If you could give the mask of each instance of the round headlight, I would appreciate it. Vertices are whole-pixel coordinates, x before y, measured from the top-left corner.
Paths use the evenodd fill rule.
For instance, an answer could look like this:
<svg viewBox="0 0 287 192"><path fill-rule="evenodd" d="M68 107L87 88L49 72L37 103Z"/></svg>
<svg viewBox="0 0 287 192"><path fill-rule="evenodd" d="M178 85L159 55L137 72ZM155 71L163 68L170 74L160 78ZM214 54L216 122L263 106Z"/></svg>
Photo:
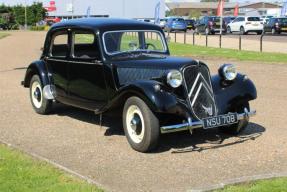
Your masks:
<svg viewBox="0 0 287 192"><path fill-rule="evenodd" d="M175 70L171 70L173 71L168 72L167 77L167 82L171 87L176 88L180 86L182 84L183 80L182 75L179 71Z"/></svg>
<svg viewBox="0 0 287 192"><path fill-rule="evenodd" d="M231 81L235 79L237 75L236 67L234 65L230 64L225 64L221 67L220 72L222 76L223 76L225 80Z"/></svg>

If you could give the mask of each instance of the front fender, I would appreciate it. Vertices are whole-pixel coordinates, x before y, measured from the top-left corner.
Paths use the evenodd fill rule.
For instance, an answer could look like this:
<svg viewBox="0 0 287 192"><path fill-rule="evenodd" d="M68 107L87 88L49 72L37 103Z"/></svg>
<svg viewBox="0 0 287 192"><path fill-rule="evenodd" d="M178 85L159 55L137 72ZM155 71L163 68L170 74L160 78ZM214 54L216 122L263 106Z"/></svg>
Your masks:
<svg viewBox="0 0 287 192"><path fill-rule="evenodd" d="M159 113L174 114L187 117L188 116L187 111L188 113L188 106L185 100L180 99L165 86L157 81L151 80L138 80L140 81L135 81L124 86L120 88L115 96L111 100L110 104L108 108L118 105L120 103L124 104L127 98L133 96L137 96L141 98L149 107L153 112ZM160 89L155 88L159 84Z"/></svg>
<svg viewBox="0 0 287 192"><path fill-rule="evenodd" d="M39 61L35 61L29 65L26 71L26 73L24 79L23 86L25 87L29 87L30 85L30 81L33 75L38 74L42 82L43 86L47 85L51 82L49 82L48 73L45 64L45 62L41 60L37 60Z"/></svg>
<svg viewBox="0 0 287 192"><path fill-rule="evenodd" d="M218 108L218 113L220 114L224 114L230 112L233 108L239 104L253 100L257 98L257 93L256 88L254 84L246 75L238 74L236 78L233 82L229 83L224 82L224 81L219 75L215 75L211 78L217 106Z"/></svg>

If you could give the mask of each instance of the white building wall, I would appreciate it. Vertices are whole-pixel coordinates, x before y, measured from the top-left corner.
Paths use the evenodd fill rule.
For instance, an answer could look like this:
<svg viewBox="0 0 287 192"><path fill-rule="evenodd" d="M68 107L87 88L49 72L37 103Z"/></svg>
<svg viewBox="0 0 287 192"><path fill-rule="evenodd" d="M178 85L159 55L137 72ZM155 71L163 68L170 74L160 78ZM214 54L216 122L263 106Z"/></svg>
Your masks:
<svg viewBox="0 0 287 192"><path fill-rule="evenodd" d="M109 15L109 17L120 18L154 18L155 10L155 6L159 1L161 5L160 12L160 17L163 18L165 14L165 4L164 0L55 0L56 2L57 11L48 13L51 16L67 16L78 15L82 16L86 15L89 5L91 9L90 12L91 15ZM68 11L70 5L73 4L74 11L73 13ZM45 6L48 6L45 1Z"/></svg>

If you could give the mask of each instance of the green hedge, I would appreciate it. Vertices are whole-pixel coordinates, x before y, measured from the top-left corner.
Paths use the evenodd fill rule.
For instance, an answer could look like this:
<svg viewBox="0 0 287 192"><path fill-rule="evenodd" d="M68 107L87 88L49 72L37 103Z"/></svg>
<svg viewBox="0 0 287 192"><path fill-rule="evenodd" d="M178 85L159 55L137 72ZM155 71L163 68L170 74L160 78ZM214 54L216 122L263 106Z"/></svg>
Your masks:
<svg viewBox="0 0 287 192"><path fill-rule="evenodd" d="M44 31L45 30L45 26L31 26L30 30L35 31Z"/></svg>

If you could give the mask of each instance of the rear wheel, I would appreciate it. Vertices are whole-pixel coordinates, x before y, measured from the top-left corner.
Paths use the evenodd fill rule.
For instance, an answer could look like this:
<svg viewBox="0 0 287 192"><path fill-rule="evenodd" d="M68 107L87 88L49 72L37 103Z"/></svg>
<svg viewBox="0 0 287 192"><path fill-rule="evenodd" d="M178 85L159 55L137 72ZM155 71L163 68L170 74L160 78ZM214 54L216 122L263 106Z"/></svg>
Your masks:
<svg viewBox="0 0 287 192"><path fill-rule="evenodd" d="M238 123L228 126L221 127L219 128L222 132L230 134L237 135L243 131L247 126L249 121L247 120L239 120ZM243 103L236 107L233 112L242 113L243 113L245 108L249 110L248 111L250 110L249 104L250 103L247 102Z"/></svg>
<svg viewBox="0 0 287 192"><path fill-rule="evenodd" d="M231 29L228 25L227 29L227 33L230 34L232 33Z"/></svg>
<svg viewBox="0 0 287 192"><path fill-rule="evenodd" d="M243 35L247 34L247 31L246 33L244 27L240 27L240 34Z"/></svg>
<svg viewBox="0 0 287 192"><path fill-rule="evenodd" d="M157 118L154 114L145 103L144 101L137 97L130 97L126 102L124 106L123 115L123 125L125 134L129 143L134 150L141 152L146 152L150 151L156 147L159 139L159 122Z"/></svg>
<svg viewBox="0 0 287 192"><path fill-rule="evenodd" d="M38 75L34 75L31 79L30 84L30 97L31 103L35 111L40 114L46 114L50 112L52 108L52 101L47 99L43 96L43 86L41 81Z"/></svg>

